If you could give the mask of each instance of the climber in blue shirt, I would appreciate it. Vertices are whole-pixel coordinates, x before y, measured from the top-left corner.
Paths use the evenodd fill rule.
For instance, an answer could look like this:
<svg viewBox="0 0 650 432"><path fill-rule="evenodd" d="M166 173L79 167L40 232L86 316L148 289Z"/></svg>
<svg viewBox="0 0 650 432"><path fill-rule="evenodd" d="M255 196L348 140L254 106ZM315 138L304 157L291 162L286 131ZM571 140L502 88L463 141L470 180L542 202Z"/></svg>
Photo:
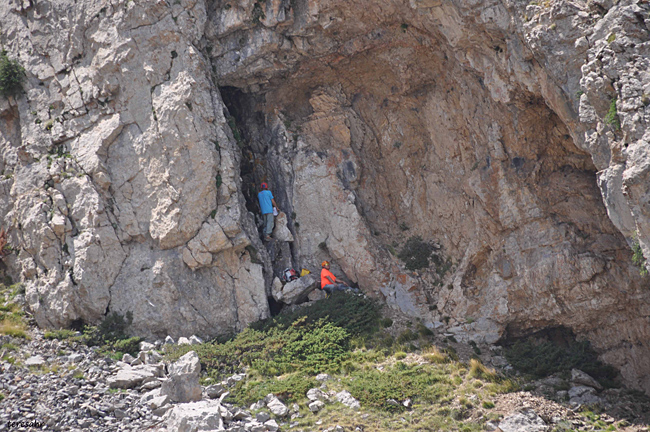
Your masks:
<svg viewBox="0 0 650 432"><path fill-rule="evenodd" d="M258 194L258 198L264 224L264 235L265 240L271 240L271 236L274 226L274 209L278 209L272 193L268 189L268 183L261 183L261 190Z"/></svg>

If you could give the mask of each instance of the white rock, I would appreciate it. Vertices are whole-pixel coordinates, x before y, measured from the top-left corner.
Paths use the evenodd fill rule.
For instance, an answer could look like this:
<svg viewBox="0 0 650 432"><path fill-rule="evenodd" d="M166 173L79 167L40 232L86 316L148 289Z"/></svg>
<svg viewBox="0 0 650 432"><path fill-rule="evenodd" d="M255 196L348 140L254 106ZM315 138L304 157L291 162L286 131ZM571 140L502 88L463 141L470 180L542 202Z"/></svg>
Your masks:
<svg viewBox="0 0 650 432"><path fill-rule="evenodd" d="M73 353L68 356L68 361L73 363L77 363L82 361L83 359L84 361L84 357L82 354L78 353Z"/></svg>
<svg viewBox="0 0 650 432"><path fill-rule="evenodd" d="M189 339L185 337L179 337L177 344L178 345L191 345L191 343Z"/></svg>
<svg viewBox="0 0 650 432"><path fill-rule="evenodd" d="M143 341L139 343L139 351L143 352L141 351L147 352L151 350L155 349L155 345L151 343Z"/></svg>
<svg viewBox="0 0 650 432"><path fill-rule="evenodd" d="M321 373L316 376L316 380L320 382L325 382L332 379L330 375L325 373Z"/></svg>
<svg viewBox="0 0 650 432"><path fill-rule="evenodd" d="M190 344L192 345L203 344L204 342L202 339L195 335L192 335L189 339Z"/></svg>
<svg viewBox="0 0 650 432"><path fill-rule="evenodd" d="M169 397L165 395L160 395L162 396L155 397L147 401L146 405L152 410L155 410L169 403Z"/></svg>
<svg viewBox="0 0 650 432"><path fill-rule="evenodd" d="M500 422L498 427L500 428L502 432L545 432L549 430L549 426L531 409L524 409L524 410L506 417Z"/></svg>
<svg viewBox="0 0 650 432"><path fill-rule="evenodd" d="M165 425L168 431L181 432L193 432L203 430L223 430L223 421L219 412L219 401L203 401L179 404L173 407L165 416Z"/></svg>
<svg viewBox="0 0 650 432"><path fill-rule="evenodd" d="M212 399L217 398L222 395L225 391L224 387L220 384L214 384L205 388L205 393L208 398Z"/></svg>
<svg viewBox="0 0 650 432"><path fill-rule="evenodd" d="M164 343L167 344L175 344L175 340L170 336L169 335L165 338Z"/></svg>
<svg viewBox="0 0 650 432"><path fill-rule="evenodd" d="M319 400L316 400L308 404L309 409L313 412L317 412L321 410L325 405L325 403Z"/></svg>
<svg viewBox="0 0 650 432"><path fill-rule="evenodd" d="M249 409L252 411L255 411L260 409L266 406L264 400L260 400L252 404L251 405Z"/></svg>
<svg viewBox="0 0 650 432"><path fill-rule="evenodd" d="M326 394L321 390L316 388L311 388L313 389L308 390L306 395L309 400L312 401L320 400L323 401L329 401L329 396Z"/></svg>
<svg viewBox="0 0 650 432"><path fill-rule="evenodd" d="M279 430L279 426L277 422L273 419L271 419L264 422L265 429L271 432L275 432Z"/></svg>
<svg viewBox="0 0 650 432"><path fill-rule="evenodd" d="M167 379L162 381L161 392L162 395L168 395L173 402L187 402L200 400L202 395L202 389L199 383L199 376L201 368L199 357L195 351L190 351L168 367L169 375Z"/></svg>
<svg viewBox="0 0 650 432"><path fill-rule="evenodd" d="M155 364L160 362L163 360L163 356L161 354L154 350L147 352L144 356L144 363L147 364Z"/></svg>
<svg viewBox="0 0 650 432"><path fill-rule="evenodd" d="M279 400L275 395L269 394L265 399L266 405L269 410L276 416L283 417L287 415L289 410L286 405Z"/></svg>
<svg viewBox="0 0 650 432"><path fill-rule="evenodd" d="M153 377L157 377L161 376L161 367L156 365L141 365L132 367L129 366L119 370L115 375L108 378L107 382L110 388L120 388L127 389L135 387L143 382L146 378Z"/></svg>
<svg viewBox="0 0 650 432"><path fill-rule="evenodd" d="M358 409L360 408L360 404L349 392L344 390L336 394L335 398L340 402L350 408L354 409Z"/></svg>
<svg viewBox="0 0 650 432"><path fill-rule="evenodd" d="M32 366L39 367L45 364L45 360L41 355L37 355L35 356L30 357L24 362L25 366Z"/></svg>

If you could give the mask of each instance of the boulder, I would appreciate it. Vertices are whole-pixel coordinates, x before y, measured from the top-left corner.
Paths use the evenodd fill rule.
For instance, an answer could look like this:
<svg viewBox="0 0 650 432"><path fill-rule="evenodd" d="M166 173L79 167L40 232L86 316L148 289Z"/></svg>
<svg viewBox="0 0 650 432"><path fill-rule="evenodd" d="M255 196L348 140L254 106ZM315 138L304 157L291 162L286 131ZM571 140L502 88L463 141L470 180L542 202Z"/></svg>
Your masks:
<svg viewBox="0 0 650 432"><path fill-rule="evenodd" d="M200 360L197 353L194 351L190 351L181 357L175 362L168 366L169 376L184 374L193 374L198 376L201 370Z"/></svg>
<svg viewBox="0 0 650 432"><path fill-rule="evenodd" d="M143 341L139 343L139 351L143 352L141 351L147 352L151 350L155 349L155 345L151 343Z"/></svg>
<svg viewBox="0 0 650 432"><path fill-rule="evenodd" d="M269 394L265 399L266 405L269 410L276 416L283 417L287 415L289 410L287 406L283 403L273 394Z"/></svg>
<svg viewBox="0 0 650 432"><path fill-rule="evenodd" d="M214 384L205 388L205 393L208 398L213 399L217 398L222 395L225 391L225 388L220 384Z"/></svg>
<svg viewBox="0 0 650 432"><path fill-rule="evenodd" d="M107 382L110 388L117 388L128 389L133 388L141 384L146 378L159 377L162 375L162 366L158 365L144 365L132 366L126 365L126 367L122 368L113 376L108 378Z"/></svg>
<svg viewBox="0 0 650 432"><path fill-rule="evenodd" d="M178 345L191 345L191 343L189 339L185 337L179 337L177 344Z"/></svg>
<svg viewBox="0 0 650 432"><path fill-rule="evenodd" d="M325 405L325 403L319 400L316 400L308 404L309 410L315 413L316 412L320 411Z"/></svg>
<svg viewBox="0 0 650 432"><path fill-rule="evenodd" d="M161 396L154 397L147 401L146 406L148 406L152 411L157 409L169 403L169 397L165 395L161 395Z"/></svg>
<svg viewBox="0 0 650 432"><path fill-rule="evenodd" d="M275 432L279 430L279 426L277 422L273 419L271 419L264 422L264 425L267 431L271 432Z"/></svg>
<svg viewBox="0 0 650 432"><path fill-rule="evenodd" d="M25 366L39 367L45 364L45 360L42 356L38 355L30 357L24 362Z"/></svg>
<svg viewBox="0 0 650 432"><path fill-rule="evenodd" d="M152 350L144 354L144 358L143 363L148 364L155 364L160 362L163 360L163 356L155 350Z"/></svg>
<svg viewBox="0 0 650 432"><path fill-rule="evenodd" d="M580 370L576 369L572 369L571 374L571 383L592 387L598 390L602 390L603 388L601 384L592 377L586 373Z"/></svg>
<svg viewBox="0 0 650 432"><path fill-rule="evenodd" d="M498 427L503 432L545 432L549 430L549 426L538 416L536 412L530 409L525 409L521 411L506 417L500 422Z"/></svg>
<svg viewBox="0 0 650 432"><path fill-rule="evenodd" d="M191 432L213 430L224 430L223 425L223 421L219 412L220 402L211 400L180 404L175 406L165 415L165 423L167 431L182 432Z"/></svg>
<svg viewBox="0 0 650 432"><path fill-rule="evenodd" d="M321 373L316 376L316 380L323 383L329 380L331 380L331 376L329 374L323 373Z"/></svg>
<svg viewBox="0 0 650 432"><path fill-rule="evenodd" d="M307 398L311 401L321 400L322 401L329 401L329 396L326 394L321 390L317 388L313 388L309 390L308 390L306 396L307 394Z"/></svg>
<svg viewBox="0 0 650 432"><path fill-rule="evenodd" d="M360 407L360 403L347 391L342 391L338 393L337 393L335 397L338 401L352 409L359 409Z"/></svg>
<svg viewBox="0 0 650 432"><path fill-rule="evenodd" d="M581 404L594 404L600 402L601 400L596 394L596 390L592 387L579 385L571 388L568 393L569 398L569 402L574 405Z"/></svg>
<svg viewBox="0 0 650 432"><path fill-rule="evenodd" d="M317 286L317 288L310 292L309 293L307 297L310 302L318 301L321 300L325 299L327 296L326 292L322 290Z"/></svg>
<svg viewBox="0 0 650 432"><path fill-rule="evenodd" d="M302 300L307 298L308 294L318 287L319 281L313 274L309 274L285 284L281 291L277 293L275 299L286 304L294 304Z"/></svg>
<svg viewBox="0 0 650 432"><path fill-rule="evenodd" d="M188 402L200 400L202 395L202 388L199 383L199 376L201 367L198 355L194 351L190 351L168 367L169 373L169 377L162 382L161 390L161 394L169 396L172 401L177 402Z"/></svg>
<svg viewBox="0 0 650 432"><path fill-rule="evenodd" d="M202 339L195 335L192 335L189 339L191 345L203 344L204 342Z"/></svg>

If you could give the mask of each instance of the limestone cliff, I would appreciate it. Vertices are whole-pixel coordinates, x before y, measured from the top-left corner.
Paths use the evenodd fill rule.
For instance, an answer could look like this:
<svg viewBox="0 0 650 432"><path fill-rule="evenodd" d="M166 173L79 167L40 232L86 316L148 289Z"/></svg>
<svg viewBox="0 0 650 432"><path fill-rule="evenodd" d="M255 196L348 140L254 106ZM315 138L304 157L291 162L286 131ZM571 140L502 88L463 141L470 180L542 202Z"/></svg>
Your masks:
<svg viewBox="0 0 650 432"><path fill-rule="evenodd" d="M0 6L1 42L11 57L18 58L28 72L25 95L0 101L0 188L0 216L17 252L4 260L12 276L26 283L29 304L41 326L66 326L77 320L96 323L107 311L134 312L134 331L147 335L223 334L269 314L272 279L287 265L317 270L322 259L332 259L338 272L367 292L428 323L443 321L458 338L491 341L561 326L591 341L606 361L618 367L629 384L650 391L650 290L631 258L634 245L650 258L650 211L647 207L650 138L649 7L645 1L540 2L439 0L239 0L54 1L14 0ZM263 245L255 228L257 183L269 180L292 234ZM408 238L419 238L436 251L430 268L411 272L390 252L399 252Z"/></svg>

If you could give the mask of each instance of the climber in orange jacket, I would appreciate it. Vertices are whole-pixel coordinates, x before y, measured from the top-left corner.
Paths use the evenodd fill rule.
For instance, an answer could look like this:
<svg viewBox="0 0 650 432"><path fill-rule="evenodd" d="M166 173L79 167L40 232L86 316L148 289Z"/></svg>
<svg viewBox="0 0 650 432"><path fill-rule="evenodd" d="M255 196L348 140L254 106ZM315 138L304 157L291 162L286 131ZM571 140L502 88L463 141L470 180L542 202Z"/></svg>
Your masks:
<svg viewBox="0 0 650 432"><path fill-rule="evenodd" d="M337 282L337 279L334 275L330 270L330 264L327 260L322 262L321 279L321 290L324 290L328 295L335 291L354 290L352 291L358 292L358 289L351 287L344 282Z"/></svg>

